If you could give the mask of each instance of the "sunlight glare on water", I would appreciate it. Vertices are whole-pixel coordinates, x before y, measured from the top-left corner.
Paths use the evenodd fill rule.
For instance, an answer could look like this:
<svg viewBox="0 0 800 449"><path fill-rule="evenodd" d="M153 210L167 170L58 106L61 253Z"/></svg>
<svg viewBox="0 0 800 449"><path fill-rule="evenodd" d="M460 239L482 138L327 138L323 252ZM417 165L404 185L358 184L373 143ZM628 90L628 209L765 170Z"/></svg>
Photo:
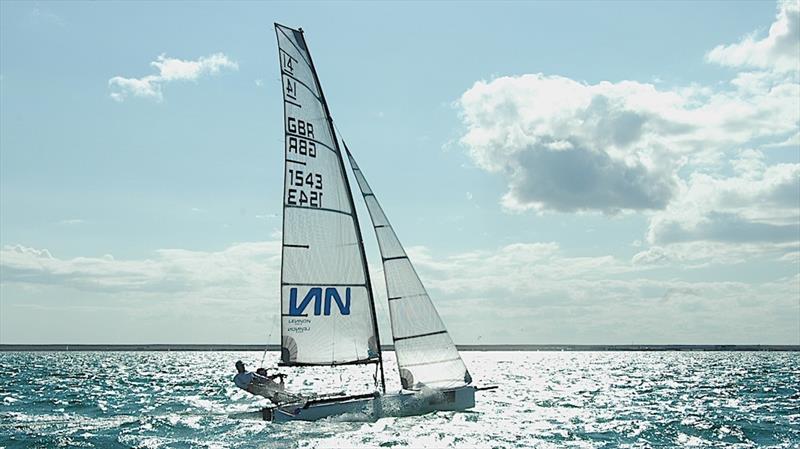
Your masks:
<svg viewBox="0 0 800 449"><path fill-rule="evenodd" d="M259 408L269 403L237 389L232 382L234 361L241 359L253 370L260 363L261 352L112 352L0 353L0 448L94 447L99 448L130 447L145 448L398 447L554 448L559 447L800 447L800 365L797 353L685 352L462 352L477 385L499 385L499 390L477 393L475 409L464 412L440 412L414 417L390 417L344 416L311 423L274 424L260 420ZM314 392L322 384L329 391L365 392L371 389L372 373L369 367L303 368L290 370L289 388ZM393 353L388 352L386 370L389 389L399 389ZM267 355L267 367L277 362L277 352Z"/></svg>

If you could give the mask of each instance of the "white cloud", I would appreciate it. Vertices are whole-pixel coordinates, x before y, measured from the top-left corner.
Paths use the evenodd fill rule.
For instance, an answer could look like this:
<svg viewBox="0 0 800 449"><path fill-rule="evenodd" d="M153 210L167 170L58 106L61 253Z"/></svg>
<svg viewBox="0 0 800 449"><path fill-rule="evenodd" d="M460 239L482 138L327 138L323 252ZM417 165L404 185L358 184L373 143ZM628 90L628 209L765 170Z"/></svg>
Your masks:
<svg viewBox="0 0 800 449"><path fill-rule="evenodd" d="M676 182L672 173L677 162L670 154L665 142L654 141L651 129L666 125L652 121L653 113L648 109L677 101L671 94L658 93L653 86L631 82L588 85L562 77L539 74L499 78L489 82L479 82L461 96L459 103L468 130L461 141L478 167L506 176L509 190L502 203L512 211L525 209L570 211L591 209L612 212L622 209L662 209L671 198Z"/></svg>
<svg viewBox="0 0 800 449"><path fill-rule="evenodd" d="M42 8L39 4L33 8L29 15L30 21L35 24L54 25L63 28L67 25L64 19L47 8Z"/></svg>
<svg viewBox="0 0 800 449"><path fill-rule="evenodd" d="M797 131L800 114L797 105L800 89L798 83L767 76L741 76L733 80L728 89L717 92L697 86L673 90L658 90L654 85L631 82L585 84L562 77L537 74L478 82L461 96L458 104L468 131L460 140L478 168L505 176L508 188L502 204L512 210L552 210L563 211L592 210L612 213L621 210L662 210L679 192L678 170L719 164L721 157L756 139L783 139Z"/></svg>
<svg viewBox="0 0 800 449"><path fill-rule="evenodd" d="M59 221L58 224L63 225L74 225L85 224L86 220L81 219L77 218L72 218L68 219L64 219Z"/></svg>
<svg viewBox="0 0 800 449"><path fill-rule="evenodd" d="M460 141L476 167L503 177L508 188L500 203L509 211L565 212L588 211L614 214L619 211L641 212L650 219L645 239L652 247L643 249L632 261L638 266L653 266L679 261L696 264L737 263L755 255L778 258L796 249L800 241L800 163L770 163L764 152L798 148L800 141L800 84L796 71L788 70L800 64L798 3L780 3L778 17L765 40L745 39L743 43L719 47L708 54L710 61L765 69L737 72L729 82L711 87L694 84L672 88L633 81L585 83L554 75L532 74L476 82L457 102L466 130Z"/></svg>
<svg viewBox="0 0 800 449"><path fill-rule="evenodd" d="M629 262L610 256L580 257L568 256L555 243L519 243L492 250L476 251L437 257L423 247L410 248L409 252L444 319L457 341L483 336L482 341L565 343L628 343L632 341L655 343L742 343L751 342L796 343L800 324L796 320L800 290L800 275L785 277L766 282L744 282L734 275L730 281L686 281L678 279L663 279L650 270L675 263L662 251L653 249Z"/></svg>
<svg viewBox="0 0 800 449"><path fill-rule="evenodd" d="M280 265L280 241L236 244L217 252L164 249L156 251L155 258L140 260L119 260L110 255L99 257L79 257L64 259L53 256L48 250L31 248L20 245L6 246L0 251L0 264L3 282L51 285L59 285L89 292L179 292L201 294L230 299L259 297L265 293L265 283L276 284Z"/></svg>
<svg viewBox="0 0 800 449"><path fill-rule="evenodd" d="M163 85L168 82L177 81L194 81L206 74L213 75L218 73L223 69L238 70L238 63L230 59L222 53L217 53L192 61L182 60L168 57L164 54L158 56L156 60L150 64L158 70L158 74L145 76L141 78L128 78L117 76L110 79L108 83L113 90L110 95L112 99L120 102L132 96L161 101L163 97Z"/></svg>
<svg viewBox="0 0 800 449"><path fill-rule="evenodd" d="M782 141L764 145L764 148L784 148L788 147L796 150L800 149L800 132L793 135Z"/></svg>
<svg viewBox="0 0 800 449"><path fill-rule="evenodd" d="M796 254L800 247L796 241L792 242L738 242L698 240L672 243L661 246L657 245L649 247L633 256L632 263L636 266L643 268L663 267L678 268L685 270L708 267L728 265L739 265L752 262L758 265L767 261L794 262L791 254Z"/></svg>
<svg viewBox="0 0 800 449"><path fill-rule="evenodd" d="M637 266L643 266L662 265L669 262L669 258L663 248L656 246L654 246L638 253L632 257L632 263Z"/></svg>
<svg viewBox="0 0 800 449"><path fill-rule="evenodd" d="M731 67L753 67L784 72L800 71L800 4L795 0L778 2L778 12L775 20L770 27L767 36L761 39L757 39L755 33L745 37L739 43L717 46L705 55L708 61Z"/></svg>
<svg viewBox="0 0 800 449"><path fill-rule="evenodd" d="M687 183L682 183L681 194L664 210L653 215L650 222L647 238L652 245L701 240L738 244L746 242L765 242L769 243L796 242L800 239L800 164L777 164L768 166L763 162L763 153L753 150L742 151L739 158L731 160L730 165L735 175L726 177L705 173L692 173Z"/></svg>
<svg viewBox="0 0 800 449"><path fill-rule="evenodd" d="M651 247L648 261L642 255L629 262L612 256L575 257L567 254L556 243L517 243L494 249L438 255L421 246L407 249L445 322L458 343L631 343L797 343L797 298L800 293L800 276L780 277L769 282L665 280L653 275L652 266L673 263L667 249L662 257ZM203 338L261 341L272 321L277 320L280 241L238 243L219 251L158 250L151 259L122 261L111 256L60 258L43 249L7 245L0 253L4 303L42 307L35 311L38 320L59 322L52 314L73 313L81 307L92 308L98 327L108 320L125 320L121 310L138 315L127 334L113 337L119 340L141 341L140 326L157 319L159 328L152 338L161 339L175 328L187 333L187 315L209 327L224 326L211 334L202 329L191 331ZM372 272L383 329L388 330L382 272ZM9 286L27 286L27 291L56 292L54 301L27 293L27 301L10 296ZM797 249L774 264L796 264ZM67 307L56 299L71 294L73 298L91 298L95 300L74 299ZM63 330L66 340L77 331ZM248 329L249 334L239 335L235 329ZM220 315L232 321L220 324Z"/></svg>
<svg viewBox="0 0 800 449"><path fill-rule="evenodd" d="M159 250L146 259L116 258L111 255L63 258L47 251L18 245L3 247L0 251L0 302L4 311L0 315L0 337L6 342L45 343L59 342L108 343L218 342L251 343L275 342L279 315L279 298L280 242L238 243L217 251Z"/></svg>

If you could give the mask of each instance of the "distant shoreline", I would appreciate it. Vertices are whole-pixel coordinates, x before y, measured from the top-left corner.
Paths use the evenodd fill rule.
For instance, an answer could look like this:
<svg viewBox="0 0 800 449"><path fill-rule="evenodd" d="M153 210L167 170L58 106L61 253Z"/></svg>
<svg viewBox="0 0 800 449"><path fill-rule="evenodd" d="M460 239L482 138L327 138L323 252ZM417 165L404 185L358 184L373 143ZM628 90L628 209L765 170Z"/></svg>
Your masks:
<svg viewBox="0 0 800 449"><path fill-rule="evenodd" d="M456 345L460 351L652 351L656 352L663 351L783 351L800 352L800 345L563 345L553 344L549 345L503 344L485 345ZM135 351L264 351L280 351L280 345L224 344L0 344L0 352L33 352L42 351L55 352L78 351L105 351L112 352ZM389 352L394 349L392 345L384 345L382 349Z"/></svg>

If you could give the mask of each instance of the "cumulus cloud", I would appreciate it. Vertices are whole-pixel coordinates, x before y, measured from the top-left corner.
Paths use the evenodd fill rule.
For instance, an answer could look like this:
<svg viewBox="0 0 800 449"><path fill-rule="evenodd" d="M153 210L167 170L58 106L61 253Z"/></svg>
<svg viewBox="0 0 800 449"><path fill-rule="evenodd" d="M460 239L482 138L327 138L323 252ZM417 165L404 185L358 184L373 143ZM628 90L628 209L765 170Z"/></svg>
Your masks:
<svg viewBox="0 0 800 449"><path fill-rule="evenodd" d="M779 3L777 19L763 40L750 36L739 43L715 48L706 56L708 61L746 69L711 87L694 84L672 87L632 81L585 83L556 75L530 74L476 82L457 102L466 129L459 141L476 167L504 178L507 188L500 202L507 211L568 212L585 211L612 214L621 211L640 212L650 220L645 236L651 248L645 248L631 260L638 267L651 267L676 263L734 263L755 255L778 258L797 249L800 242L800 163L776 161L764 152L800 149L800 85L797 68L800 64L799 3Z"/></svg>
<svg viewBox="0 0 800 449"><path fill-rule="evenodd" d="M238 70L238 63L232 60L222 53L216 53L196 60L184 60L168 57L164 54L159 55L155 61L151 62L151 66L157 69L158 73L154 75L148 75L141 78L127 78L120 76L116 76L110 79L108 83L112 91L109 96L120 103L130 97L139 97L159 101L163 100L163 87L166 83L174 81L195 81L204 75L215 75L223 69Z"/></svg>
<svg viewBox="0 0 800 449"><path fill-rule="evenodd" d="M763 153L753 150L747 150L731 161L732 176L717 176L705 173L692 173L682 188L682 192L665 210L655 214L650 221L647 238L651 244L665 244L698 240L725 242L736 244L746 242L797 242L800 238L800 164L785 163L766 166Z"/></svg>
<svg viewBox="0 0 800 449"><path fill-rule="evenodd" d="M742 76L732 80L728 90L716 92L698 86L662 91L652 85L629 81L615 83L603 82L592 85L557 76L535 74L477 82L458 101L467 130L461 140L474 163L484 170L505 176L509 188L502 203L510 210L550 210L563 211L592 210L611 213L621 210L663 210L679 192L678 170L688 166L718 164L721 155L756 138L784 138L796 132L800 115L796 106L800 85L794 82L762 76Z"/></svg>
<svg viewBox="0 0 800 449"><path fill-rule="evenodd" d="M468 130L461 140L475 163L485 170L506 176L509 189L502 203L511 210L546 209L569 211L592 209L611 212L621 209L662 209L669 201L676 186L671 167L675 165L662 141L646 146L643 141L650 141L651 128L663 125L652 120L653 113L640 105L649 99L656 103L675 101L656 92L653 86L630 82L617 84L605 83L589 85L562 77L539 74L499 78L489 82L479 82L461 96L459 103Z"/></svg>
<svg viewBox="0 0 800 449"><path fill-rule="evenodd" d="M652 268L679 268L683 270L744 264L750 262L759 264L769 262L779 262L793 264L794 268L798 266L797 259L792 256L798 254L800 247L797 241L766 241L760 239L756 241L744 241L740 242L701 240L676 242L661 246L655 245L639 252L632 257L632 264L643 269Z"/></svg>
<svg viewBox="0 0 800 449"><path fill-rule="evenodd" d="M785 0L778 3L778 12L775 20L770 27L767 36L760 39L754 33L745 37L738 43L717 46L707 53L706 57L708 61L731 67L752 67L785 72L800 71L800 64L798 60L800 53L800 4L795 0Z"/></svg>
<svg viewBox="0 0 800 449"><path fill-rule="evenodd" d="M632 263L637 266L647 266L667 264L670 260L664 249L658 246L654 246L638 253L632 257Z"/></svg>

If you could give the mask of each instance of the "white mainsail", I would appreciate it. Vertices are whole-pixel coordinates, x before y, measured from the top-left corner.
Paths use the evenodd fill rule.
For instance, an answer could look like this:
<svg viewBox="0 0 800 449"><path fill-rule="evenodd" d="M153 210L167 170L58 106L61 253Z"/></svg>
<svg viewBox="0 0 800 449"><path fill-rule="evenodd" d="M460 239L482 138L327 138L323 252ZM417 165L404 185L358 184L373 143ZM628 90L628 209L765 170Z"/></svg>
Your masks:
<svg viewBox="0 0 800 449"><path fill-rule="evenodd" d="M352 155L345 144L350 163L370 214L382 257L388 298L394 345L403 388L417 390L424 387L435 388L446 388L462 386L471 383L471 377L431 300L379 203Z"/></svg>
<svg viewBox="0 0 800 449"><path fill-rule="evenodd" d="M331 124L329 111L301 30L296 30L276 24L284 101L285 161L281 287L282 365L332 365L356 363L378 363L381 357L372 294L361 235L341 153Z"/></svg>

